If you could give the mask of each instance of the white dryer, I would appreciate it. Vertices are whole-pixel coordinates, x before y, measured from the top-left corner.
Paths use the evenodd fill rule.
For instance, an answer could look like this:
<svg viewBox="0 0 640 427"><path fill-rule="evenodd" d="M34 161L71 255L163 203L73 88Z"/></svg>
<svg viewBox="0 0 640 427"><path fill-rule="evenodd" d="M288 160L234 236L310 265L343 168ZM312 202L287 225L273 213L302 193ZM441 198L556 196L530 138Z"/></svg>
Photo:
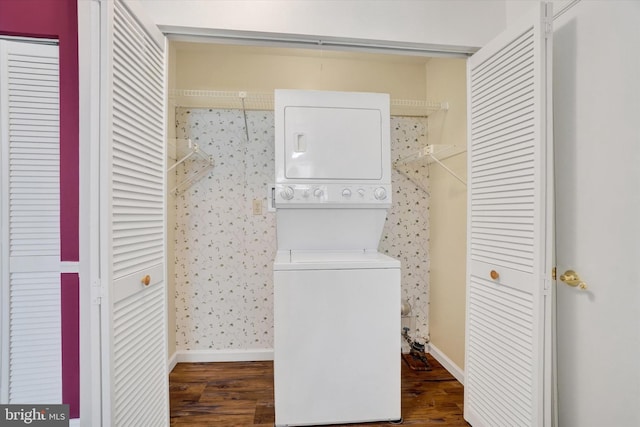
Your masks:
<svg viewBox="0 0 640 427"><path fill-rule="evenodd" d="M275 95L276 152L276 184L273 196L276 208L278 250L274 265L274 373L276 426L331 424L401 419L400 404L400 261L376 252L391 199L389 123L389 97L385 94L278 90Z"/></svg>

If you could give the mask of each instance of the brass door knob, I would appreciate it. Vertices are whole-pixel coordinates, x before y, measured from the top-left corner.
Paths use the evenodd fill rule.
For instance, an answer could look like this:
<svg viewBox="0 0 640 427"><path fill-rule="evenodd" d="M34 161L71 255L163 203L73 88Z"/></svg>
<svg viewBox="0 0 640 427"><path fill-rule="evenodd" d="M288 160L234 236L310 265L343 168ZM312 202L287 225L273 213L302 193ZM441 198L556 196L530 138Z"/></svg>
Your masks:
<svg viewBox="0 0 640 427"><path fill-rule="evenodd" d="M587 289L586 283L581 280L579 276L575 271L571 270L567 270L565 273L560 276L560 280L566 284L573 287L577 287L583 290Z"/></svg>
<svg viewBox="0 0 640 427"><path fill-rule="evenodd" d="M142 277L141 282L144 286L149 286L151 279L150 275L144 275L146 276Z"/></svg>

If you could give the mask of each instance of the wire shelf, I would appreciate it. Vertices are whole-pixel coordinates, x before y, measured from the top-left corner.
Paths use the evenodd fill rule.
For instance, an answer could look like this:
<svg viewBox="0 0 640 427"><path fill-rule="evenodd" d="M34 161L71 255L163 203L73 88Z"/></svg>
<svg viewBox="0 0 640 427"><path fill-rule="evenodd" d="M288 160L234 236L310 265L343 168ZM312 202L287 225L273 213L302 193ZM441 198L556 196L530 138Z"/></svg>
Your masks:
<svg viewBox="0 0 640 427"><path fill-rule="evenodd" d="M174 89L168 93L174 100L177 106L200 107L227 109L262 110L274 110L274 93L238 91L222 91L191 89ZM391 116L407 116L426 117L436 112L448 110L449 106L447 102L436 102L420 100L402 99L391 99L390 104Z"/></svg>

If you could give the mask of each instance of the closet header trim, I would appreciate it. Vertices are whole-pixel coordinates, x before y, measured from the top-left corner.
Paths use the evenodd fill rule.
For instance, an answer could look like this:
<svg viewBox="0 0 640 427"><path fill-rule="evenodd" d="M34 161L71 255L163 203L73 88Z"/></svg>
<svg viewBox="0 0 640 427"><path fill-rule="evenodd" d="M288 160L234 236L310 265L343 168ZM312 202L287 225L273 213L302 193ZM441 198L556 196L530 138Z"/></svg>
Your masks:
<svg viewBox="0 0 640 427"><path fill-rule="evenodd" d="M478 47L406 42L383 40L306 35L302 34L277 33L250 31L214 29L178 26L159 25L159 29L171 40L179 41L246 45L280 47L288 47L312 49L355 51L375 53L398 54L416 56L465 58L477 51Z"/></svg>

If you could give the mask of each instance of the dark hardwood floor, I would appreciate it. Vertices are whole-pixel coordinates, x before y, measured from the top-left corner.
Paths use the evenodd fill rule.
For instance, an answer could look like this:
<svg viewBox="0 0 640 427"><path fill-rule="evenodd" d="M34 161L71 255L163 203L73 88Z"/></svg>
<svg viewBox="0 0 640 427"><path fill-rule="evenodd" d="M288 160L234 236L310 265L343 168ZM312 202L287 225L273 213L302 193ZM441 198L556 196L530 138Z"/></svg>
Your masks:
<svg viewBox="0 0 640 427"><path fill-rule="evenodd" d="M179 363L170 374L171 426L215 427L274 427L273 362L226 362L222 363ZM428 356L432 371L414 371L402 361L402 407L403 425L415 427L424 426L435 426L450 427L469 426L462 417L463 394L463 386L436 361L432 357ZM387 427L393 424L385 423L348 424L349 427Z"/></svg>

